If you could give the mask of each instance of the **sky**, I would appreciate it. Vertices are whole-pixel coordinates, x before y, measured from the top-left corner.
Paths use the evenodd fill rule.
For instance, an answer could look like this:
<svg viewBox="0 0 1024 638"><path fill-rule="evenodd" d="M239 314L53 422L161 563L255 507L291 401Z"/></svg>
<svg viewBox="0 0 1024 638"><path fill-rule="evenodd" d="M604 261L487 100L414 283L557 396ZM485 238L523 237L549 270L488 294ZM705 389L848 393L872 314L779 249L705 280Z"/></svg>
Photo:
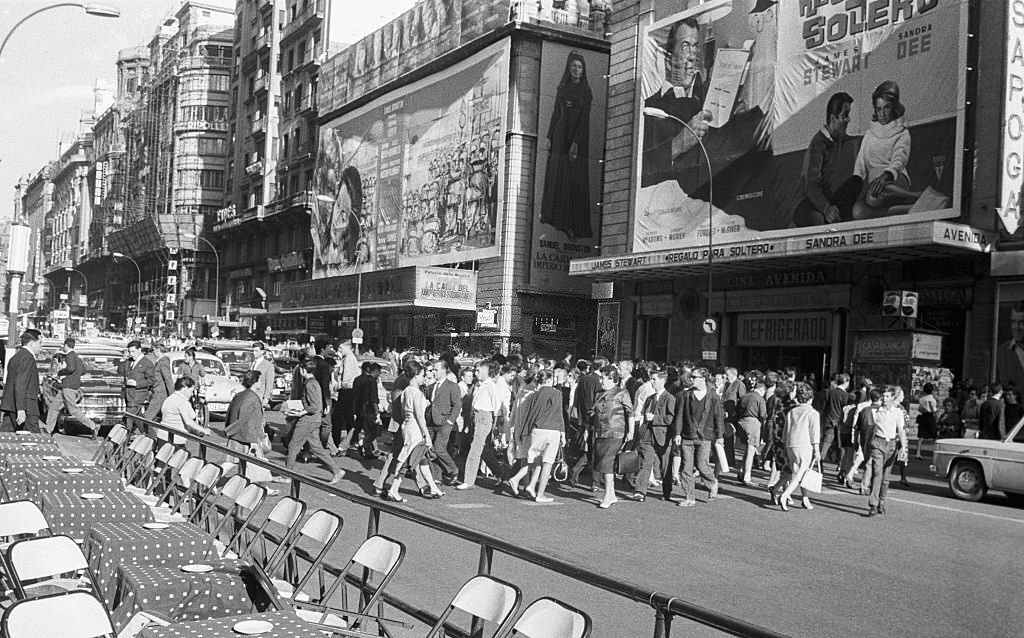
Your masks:
<svg viewBox="0 0 1024 638"><path fill-rule="evenodd" d="M45 163L58 157L59 142L73 140L82 112L93 110L93 88L98 78L115 83L117 50L149 43L163 18L174 13L182 4L182 0L110 0L104 3L120 9L120 18L94 17L75 7L51 9L33 17L20 26L6 46L0 59L0 219L9 218L14 208L14 187L20 177L34 175ZM415 0L326 0L345 4L344 19L342 42L353 42L411 7ZM6 37L15 23L33 11L54 4L58 0L0 0L0 38ZM226 0L215 0L218 5Z"/></svg>

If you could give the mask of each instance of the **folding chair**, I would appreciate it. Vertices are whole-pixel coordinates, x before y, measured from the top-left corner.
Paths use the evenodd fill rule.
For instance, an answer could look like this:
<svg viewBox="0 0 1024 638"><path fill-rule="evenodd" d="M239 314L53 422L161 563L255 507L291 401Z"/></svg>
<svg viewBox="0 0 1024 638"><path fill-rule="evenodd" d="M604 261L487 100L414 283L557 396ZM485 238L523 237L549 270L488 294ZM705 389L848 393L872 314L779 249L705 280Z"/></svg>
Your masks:
<svg viewBox="0 0 1024 638"><path fill-rule="evenodd" d="M109 431L106 438L97 449L90 461L94 463L110 469L114 467L124 449L124 444L128 436L128 430L121 425L117 425Z"/></svg>
<svg viewBox="0 0 1024 638"><path fill-rule="evenodd" d="M361 544L352 557L330 586L319 595L319 601L330 601L340 590L341 608L333 608L326 605L296 600L291 601L296 613L302 620L333 628L358 628L363 622L376 623L383 635L391 635L383 623L405 624L383 618L384 608L382 598L385 589L395 575L405 556L406 548L401 542L379 535L369 537ZM356 610L350 612L347 584L355 585L362 602ZM376 605L376 614L371 613Z"/></svg>
<svg viewBox="0 0 1024 638"><path fill-rule="evenodd" d="M188 482L184 491L180 495L174 506L168 509L156 508L154 513L158 521L164 522L175 521L185 521L192 522L193 518L202 510L203 505L215 487L221 476L222 470L219 465L208 463L201 468Z"/></svg>
<svg viewBox="0 0 1024 638"><path fill-rule="evenodd" d="M219 489L214 490L204 511L194 522L196 526L208 532L216 526L217 516L225 517L230 514L238 498L249 484L248 480L240 475L234 475Z"/></svg>
<svg viewBox="0 0 1024 638"><path fill-rule="evenodd" d="M585 613L558 600L548 597L542 597L530 604L517 619L508 633L500 635L500 638L588 638L592 629L590 617Z"/></svg>
<svg viewBox="0 0 1024 638"><path fill-rule="evenodd" d="M172 470L170 483L157 500L151 507L158 508L164 505L170 510L175 505L181 502L182 496L189 488L193 479L203 467L203 461L198 458L188 458L178 470Z"/></svg>
<svg viewBox="0 0 1024 638"><path fill-rule="evenodd" d="M152 473L153 479L147 489L141 495L135 490L129 488L138 498L151 507L156 506L171 484L175 475L190 457L186 449L179 449L174 452L160 471Z"/></svg>
<svg viewBox="0 0 1024 638"><path fill-rule="evenodd" d="M115 634L108 612L100 601L94 596L86 592L70 592L19 601L7 609L0 620L0 634L7 638L114 638Z"/></svg>
<svg viewBox="0 0 1024 638"><path fill-rule="evenodd" d="M37 505L29 500L18 500L4 503L0 503L0 550L5 551L19 536L30 535L38 535L44 531L49 532L49 526L48 522Z"/></svg>
<svg viewBox="0 0 1024 638"><path fill-rule="evenodd" d="M90 593L96 594L98 590L89 568L88 563L80 547L68 536L58 535L17 541L8 548L6 557L10 578L13 582L15 597L19 599L69 591L79 590L84 583L90 585ZM67 574L74 574L71 578L62 577Z"/></svg>
<svg viewBox="0 0 1024 638"><path fill-rule="evenodd" d="M517 586L488 575L478 575L467 581L459 590L437 622L426 635L425 638L435 638L443 635L444 625L455 611L459 610L496 626L491 636L496 637L502 635L520 604L522 596L521 590Z"/></svg>
<svg viewBox="0 0 1024 638"><path fill-rule="evenodd" d="M165 470L169 461L175 452L175 448L172 444L164 443L157 451L154 455L152 463L149 468L149 472L140 473L136 476L134 481L130 482L126 485L126 490L131 493L138 495L142 495L149 494L156 478L162 474Z"/></svg>
<svg viewBox="0 0 1024 638"><path fill-rule="evenodd" d="M120 460L114 471L122 475L126 481L130 483L135 474L139 472L141 468L148 466L148 462L151 462L151 454L154 443L153 439L146 436L141 436L132 441L124 455Z"/></svg>
<svg viewBox="0 0 1024 638"><path fill-rule="evenodd" d="M209 559L214 552L219 556L232 549L254 517L266 498L267 492L266 488L256 484L250 484L238 495L230 511L222 517L210 534L215 541L207 557ZM229 540L225 543L220 543L219 538L226 525L234 520L234 529L230 531Z"/></svg>
<svg viewBox="0 0 1024 638"><path fill-rule="evenodd" d="M313 512L300 528L298 533L293 535L290 542L282 543L268 561L265 570L281 598L319 602L320 598L314 599L303 589L314 576L319 576L322 583L323 577L320 571L324 559L339 537L343 524L342 517L321 509ZM297 573L297 566L301 558L309 562L306 572L300 577ZM299 547L302 541L307 543L307 547ZM275 579L275 574L281 575Z"/></svg>
<svg viewBox="0 0 1024 638"><path fill-rule="evenodd" d="M275 505L248 540L243 543L240 536L237 540L239 549L237 557L247 559L265 568L272 554L266 550L268 541L276 543L278 547L285 545L298 530L296 525L305 513L306 505L302 501L289 497L282 497ZM270 529L271 524L283 528L284 532L280 536ZM260 543L260 554L263 560L256 553L256 542ZM229 551L224 557L232 557ZM242 527L240 531L245 532L246 527Z"/></svg>

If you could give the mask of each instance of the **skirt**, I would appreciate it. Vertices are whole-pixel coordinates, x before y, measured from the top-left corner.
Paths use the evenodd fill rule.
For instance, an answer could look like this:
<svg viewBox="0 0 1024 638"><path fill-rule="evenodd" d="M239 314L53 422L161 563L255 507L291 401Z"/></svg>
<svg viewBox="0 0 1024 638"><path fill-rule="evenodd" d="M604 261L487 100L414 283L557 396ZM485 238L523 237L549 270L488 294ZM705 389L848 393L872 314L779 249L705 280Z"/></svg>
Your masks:
<svg viewBox="0 0 1024 638"><path fill-rule="evenodd" d="M622 444L622 438L596 438L594 441L594 462L593 471L600 474L613 474L615 470L615 458Z"/></svg>

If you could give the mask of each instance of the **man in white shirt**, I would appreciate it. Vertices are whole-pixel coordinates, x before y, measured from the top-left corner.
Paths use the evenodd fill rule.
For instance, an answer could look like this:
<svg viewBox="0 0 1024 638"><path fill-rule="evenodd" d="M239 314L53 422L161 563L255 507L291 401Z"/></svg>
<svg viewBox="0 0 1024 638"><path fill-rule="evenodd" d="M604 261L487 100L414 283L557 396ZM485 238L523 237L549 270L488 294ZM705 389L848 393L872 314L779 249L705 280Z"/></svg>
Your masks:
<svg viewBox="0 0 1024 638"><path fill-rule="evenodd" d="M361 367L353 349L352 341L346 340L340 344L340 358L336 368L338 388L338 403L336 408L341 420L335 419L333 426L333 436L342 450L357 442L347 442L347 437L354 431L355 419L355 410L353 390L353 382L361 373Z"/></svg>
<svg viewBox="0 0 1024 638"><path fill-rule="evenodd" d="M489 362L481 362L477 367L477 376L479 384L473 393L472 405L473 413L473 430L472 439L464 470L464 477L462 483L455 489L464 490L474 486L480 466L484 446L488 437L493 429L496 415L501 409L502 405L495 382L491 372L492 366Z"/></svg>
<svg viewBox="0 0 1024 638"><path fill-rule="evenodd" d="M898 436L901 446L900 459L905 461L908 449L904 413L900 406L896 404L896 388L888 385L883 393L881 406L871 408L874 422L874 434L870 443L869 466L872 473L870 486L868 518L886 512L885 502L888 486L888 470L897 461L896 442Z"/></svg>
<svg viewBox="0 0 1024 638"><path fill-rule="evenodd" d="M253 345L253 361L250 369L260 372L259 380L253 385L251 389L261 400L264 409L268 408L274 387L276 372L273 362L268 359L270 352L262 342L255 342Z"/></svg>

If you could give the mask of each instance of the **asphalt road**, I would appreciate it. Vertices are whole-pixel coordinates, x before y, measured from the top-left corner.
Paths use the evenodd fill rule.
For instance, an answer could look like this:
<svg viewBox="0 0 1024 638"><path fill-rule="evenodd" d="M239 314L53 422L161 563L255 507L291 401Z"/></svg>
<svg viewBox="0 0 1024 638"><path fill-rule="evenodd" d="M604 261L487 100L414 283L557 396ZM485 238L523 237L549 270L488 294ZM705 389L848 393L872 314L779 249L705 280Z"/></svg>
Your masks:
<svg viewBox="0 0 1024 638"><path fill-rule="evenodd" d="M623 501L604 511L587 490L553 488L554 504L542 505L480 487L430 502L415 495L411 479L406 481L407 507L476 530L481 530L612 577L678 596L682 600L728 614L792 636L1018 636L1024 626L1024 608L1016 603L1024 580L1024 509L1015 508L996 492L978 504L954 500L943 483L927 476L927 460L912 463L909 489L893 484L886 516L866 518L866 498L827 483L825 492L815 499L813 512L793 506L787 514L768 503L766 491L724 482L720 501L685 509L655 499L642 503ZM459 586L477 571L478 547L386 515L379 530L406 543L409 555L389 591L439 614ZM645 605L634 603L552 572L502 556L495 556L493 573L521 586L527 603L540 595L553 595L588 612L594 618L594 637L653 636L653 612ZM341 513L347 523L332 562L342 565L365 535L367 509L308 489L301 494L311 508L322 507ZM348 474L341 488L369 495L377 464L351 458L340 459ZM719 633L677 619L672 635L711 636ZM299 465L313 476L326 477L326 471L313 465Z"/></svg>

